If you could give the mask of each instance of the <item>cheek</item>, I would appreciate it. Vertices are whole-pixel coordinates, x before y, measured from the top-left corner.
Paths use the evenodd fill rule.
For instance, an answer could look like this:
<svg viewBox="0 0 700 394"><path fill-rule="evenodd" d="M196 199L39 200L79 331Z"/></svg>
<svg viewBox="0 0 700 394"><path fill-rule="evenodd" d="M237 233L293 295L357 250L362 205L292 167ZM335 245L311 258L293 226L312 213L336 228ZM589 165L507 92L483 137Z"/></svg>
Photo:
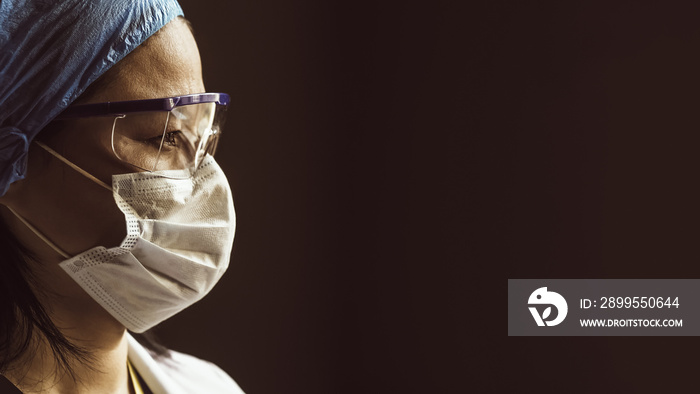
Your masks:
<svg viewBox="0 0 700 394"><path fill-rule="evenodd" d="M22 206L21 211L42 233L70 255L78 254L96 246L114 247L118 245L126 235L124 218L113 199L112 193L68 166L42 149L34 145L30 153L28 173L17 203Z"/></svg>
<svg viewBox="0 0 700 394"><path fill-rule="evenodd" d="M56 217L55 227L56 231L63 231L65 235L58 235L64 237L62 241L66 252L72 255L78 254L97 246L103 246L108 248L118 246L126 235L126 226L123 214L118 208L110 192L91 181L83 177L84 180L76 179L71 182L72 186L66 189L56 200L57 210L61 214Z"/></svg>
<svg viewBox="0 0 700 394"><path fill-rule="evenodd" d="M54 163L63 167L57 171L62 173L59 182L53 181L46 183L51 186L45 190L47 198L45 202L46 214L52 221L51 225L56 237L60 238L60 243L69 254L74 255L96 246L117 247L126 235L124 216L117 206L113 198L112 193L72 169L68 168L62 163Z"/></svg>
<svg viewBox="0 0 700 394"><path fill-rule="evenodd" d="M73 122L70 126L47 138L46 143L69 161L111 187L111 177L115 174L134 172L134 168L119 160L115 155L112 148L112 134L113 118L92 118ZM70 167L64 164L66 168Z"/></svg>

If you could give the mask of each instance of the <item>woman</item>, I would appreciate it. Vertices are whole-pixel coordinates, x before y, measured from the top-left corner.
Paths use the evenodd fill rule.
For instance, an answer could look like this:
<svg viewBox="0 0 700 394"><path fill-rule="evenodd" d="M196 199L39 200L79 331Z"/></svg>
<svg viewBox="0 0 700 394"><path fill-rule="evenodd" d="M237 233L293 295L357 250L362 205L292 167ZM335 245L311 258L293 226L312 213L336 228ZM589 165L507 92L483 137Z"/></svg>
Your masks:
<svg viewBox="0 0 700 394"><path fill-rule="evenodd" d="M229 96L222 94L204 94L199 54L191 31L176 0L66 0L59 2L15 0L0 3L0 226L0 346L0 373L23 392L60 393L186 393L241 392L235 382L216 366L190 356L153 347L146 349L126 331L142 333L198 300L208 292L227 268L236 224L228 181L212 158Z"/></svg>

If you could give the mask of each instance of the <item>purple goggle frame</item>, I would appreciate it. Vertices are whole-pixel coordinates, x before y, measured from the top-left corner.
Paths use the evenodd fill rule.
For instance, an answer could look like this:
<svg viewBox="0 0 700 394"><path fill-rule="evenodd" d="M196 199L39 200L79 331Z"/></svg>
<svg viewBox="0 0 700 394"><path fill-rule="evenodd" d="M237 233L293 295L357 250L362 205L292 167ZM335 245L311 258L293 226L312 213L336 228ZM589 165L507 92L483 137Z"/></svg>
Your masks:
<svg viewBox="0 0 700 394"><path fill-rule="evenodd" d="M167 123L171 113L175 108L198 104L216 104L217 112L213 120L218 127L215 133L210 135L202 142L196 144L197 154L192 160L196 169L200 161L199 154L205 154L208 150L213 156L219 131L224 121L223 116L230 101L229 95L224 93L199 93L173 97L152 99L95 103L70 106L54 119L63 120L96 117L115 117L112 129L112 149L115 155L121 160L131 164L138 168L148 171L154 171L161 155L161 151L167 130L163 130L163 135L153 167L143 165L124 158L115 147L115 129L118 119L122 119L131 113L162 112L168 112ZM210 136L215 136L214 140L210 140ZM170 169L179 169L179 167Z"/></svg>
<svg viewBox="0 0 700 394"><path fill-rule="evenodd" d="M230 99L229 94L221 93L201 93L165 98L138 100L86 104L70 106L59 115L55 120L89 117L121 115L129 113L153 111L170 111L179 106L203 103L214 103L225 106L229 105Z"/></svg>

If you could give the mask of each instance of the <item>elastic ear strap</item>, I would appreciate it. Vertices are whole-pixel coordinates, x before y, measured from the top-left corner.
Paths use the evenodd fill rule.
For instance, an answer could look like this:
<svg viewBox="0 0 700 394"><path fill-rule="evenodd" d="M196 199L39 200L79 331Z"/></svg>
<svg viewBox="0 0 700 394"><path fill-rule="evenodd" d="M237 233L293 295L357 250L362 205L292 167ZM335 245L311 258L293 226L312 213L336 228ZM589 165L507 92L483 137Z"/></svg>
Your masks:
<svg viewBox="0 0 700 394"><path fill-rule="evenodd" d="M68 160L64 157L55 151L51 148L39 141L35 140L34 142L48 152L67 165L83 175L111 192L113 192L113 189L105 183L89 173Z"/></svg>
<svg viewBox="0 0 700 394"><path fill-rule="evenodd" d="M16 211L7 205L6 208L10 210L22 223L38 237L43 241L55 251L63 257L69 260L70 256L61 249L46 237L38 230L20 215Z"/></svg>

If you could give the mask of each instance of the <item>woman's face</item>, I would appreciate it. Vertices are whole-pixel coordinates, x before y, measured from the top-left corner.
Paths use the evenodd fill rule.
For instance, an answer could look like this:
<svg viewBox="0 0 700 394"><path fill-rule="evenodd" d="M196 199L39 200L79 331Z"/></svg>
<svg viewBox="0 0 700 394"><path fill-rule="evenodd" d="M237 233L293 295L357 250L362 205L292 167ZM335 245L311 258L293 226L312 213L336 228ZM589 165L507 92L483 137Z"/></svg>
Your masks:
<svg viewBox="0 0 700 394"><path fill-rule="evenodd" d="M33 143L29 153L27 179L14 183L0 202L13 208L60 248L72 256L97 246L114 247L119 245L125 236L125 223L123 214L119 211L110 192L66 165ZM134 100L167 97L204 92L199 51L185 19L178 18L167 25L110 70L105 88L82 103ZM78 166L109 185L113 174L135 172L139 170L124 163L114 156L110 143L113 118L86 118L68 122L58 131L48 131L39 135L38 139ZM35 236L19 236L30 250L38 249L40 255L47 250Z"/></svg>

